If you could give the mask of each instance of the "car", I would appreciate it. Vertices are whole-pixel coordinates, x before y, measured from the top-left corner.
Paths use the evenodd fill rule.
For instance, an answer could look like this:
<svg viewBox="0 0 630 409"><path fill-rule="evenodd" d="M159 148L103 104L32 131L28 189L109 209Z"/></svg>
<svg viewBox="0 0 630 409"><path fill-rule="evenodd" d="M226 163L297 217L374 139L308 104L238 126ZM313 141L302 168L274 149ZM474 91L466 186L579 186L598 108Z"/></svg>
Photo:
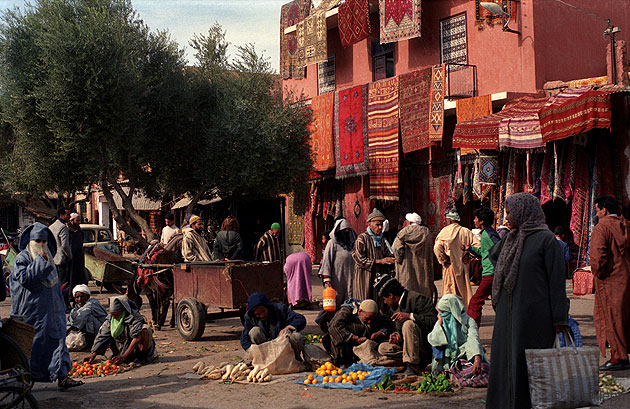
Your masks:
<svg viewBox="0 0 630 409"><path fill-rule="evenodd" d="M80 227L82 229L84 236L84 243L83 245L84 253L92 255L94 247L117 254L121 254L120 248L118 242L115 241L110 230L104 226L92 224L81 224Z"/></svg>

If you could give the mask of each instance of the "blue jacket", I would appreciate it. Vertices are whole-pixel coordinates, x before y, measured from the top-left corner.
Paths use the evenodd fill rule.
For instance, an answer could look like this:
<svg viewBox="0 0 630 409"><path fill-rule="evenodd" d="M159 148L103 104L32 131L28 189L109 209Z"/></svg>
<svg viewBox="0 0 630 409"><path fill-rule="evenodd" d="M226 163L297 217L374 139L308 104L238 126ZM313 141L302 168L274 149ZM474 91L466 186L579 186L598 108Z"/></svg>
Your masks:
<svg viewBox="0 0 630 409"><path fill-rule="evenodd" d="M248 300L248 309L245 314L243 322L244 328L241 334L240 341L241 345L244 350L248 350L252 344L249 333L252 328L258 326L265 332L269 339L273 339L277 337L282 329L289 325L295 327L297 331L303 330L306 325L306 320L304 316L291 310L285 304L271 303L263 293L253 293ZM264 305L269 308L268 321L269 331L266 331L263 324L252 312L256 306Z"/></svg>

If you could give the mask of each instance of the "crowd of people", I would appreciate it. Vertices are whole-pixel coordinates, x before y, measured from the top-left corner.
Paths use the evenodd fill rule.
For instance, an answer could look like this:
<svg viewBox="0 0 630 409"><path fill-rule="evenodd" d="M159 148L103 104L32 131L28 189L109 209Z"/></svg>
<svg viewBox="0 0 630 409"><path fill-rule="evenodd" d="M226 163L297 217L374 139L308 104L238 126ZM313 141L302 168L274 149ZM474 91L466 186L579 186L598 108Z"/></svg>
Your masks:
<svg viewBox="0 0 630 409"><path fill-rule="evenodd" d="M318 275L325 286L336 290L335 311L321 311L316 321L324 333L323 344L336 365L347 365L357 361L383 365L403 365L405 374L418 374L430 366L432 373L456 372L467 366L477 378L488 381L487 408L529 408L530 396L524 350L551 348L558 334L569 334L580 343L579 326L569 317L565 283L567 275L567 252L563 229L549 230L539 200L528 193L518 193L506 198L506 225L494 230L495 214L486 206L475 211L473 223L478 235L463 225L455 209L446 213L447 224L434 239L418 214L409 213L391 246L383 234L388 224L382 212L375 208L367 217L367 231L357 234L345 218L338 218L327 238ZM21 232L14 271L8 279L11 292L11 317L33 325L36 330L30 364L35 381L56 381L62 390L82 384L68 377L71 365L66 338L72 335L81 339L81 347L92 351L87 360L93 362L110 347L114 363L151 362L157 357L152 332L135 303L123 295L110 298L108 310L91 296L79 246L80 218L63 207L51 227L36 222ZM596 288L594 318L598 342L603 358L610 347L610 359L599 368L608 371L630 368L627 346L630 339L630 300L627 296L630 284L630 225L619 213L618 201L608 195L594 201L598 220L592 232L590 262ZM291 344L298 357L304 344L305 317L292 309L301 300L311 298L312 259L305 252L288 255L284 267L289 305L271 302L262 292L250 295L239 342L245 350L272 340L289 329ZM202 235L204 222L193 214L181 233L169 213L160 242L166 244L180 235L182 258L187 262L239 260L244 254L238 221L231 216L225 219L211 249ZM274 222L255 247L255 259L264 262L281 262L280 225ZM483 307L489 298L495 311L490 364L478 335ZM481 279L476 292L472 292L469 267L472 256L481 259ZM434 283L433 257L441 264L443 280L440 299ZM65 298L62 286L71 288Z"/></svg>

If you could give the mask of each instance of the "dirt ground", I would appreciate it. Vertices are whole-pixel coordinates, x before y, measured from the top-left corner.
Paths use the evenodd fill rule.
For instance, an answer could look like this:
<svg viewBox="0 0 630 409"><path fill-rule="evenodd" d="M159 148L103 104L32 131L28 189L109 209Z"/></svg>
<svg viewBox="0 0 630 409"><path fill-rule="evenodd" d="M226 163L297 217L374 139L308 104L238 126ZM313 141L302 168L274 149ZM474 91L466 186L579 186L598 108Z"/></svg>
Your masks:
<svg viewBox="0 0 630 409"><path fill-rule="evenodd" d="M199 359L214 365L227 361L235 362L247 358L238 341L242 327L238 317L208 322L203 337L197 342L188 342L182 339L176 329L166 328L154 334L160 358L157 363L105 378L87 378L83 386L63 392L59 391L55 384L35 384L34 394L41 408L59 409L74 408L161 408L168 409L191 408L327 408L388 408L409 407L432 408L484 408L486 390L465 388L451 397L433 397L418 395L397 395L363 391L359 392L325 389L295 384L293 380L305 377L307 373L287 376L271 384L223 385L215 381L206 381L184 378ZM571 314L580 324L584 345L597 345L592 317L593 295L579 297L571 295ZM487 304L484 308L480 334L481 340L491 360L490 350L494 317L493 309ZM307 318L308 325L304 333L320 334L319 329L314 321L318 311L300 310ZM629 394L605 402L602 407L609 408L630 407ZM313 299L321 299L322 286L314 274L313 279ZM9 316L10 300L0 303L0 316L5 317ZM93 295L105 304L111 293ZM81 360L87 353L70 353L73 360ZM151 317L146 299L141 311L147 317ZM630 370L613 375L626 378L630 377ZM568 280L567 294L572 294L572 289ZM438 281L436 285L440 289L442 283Z"/></svg>

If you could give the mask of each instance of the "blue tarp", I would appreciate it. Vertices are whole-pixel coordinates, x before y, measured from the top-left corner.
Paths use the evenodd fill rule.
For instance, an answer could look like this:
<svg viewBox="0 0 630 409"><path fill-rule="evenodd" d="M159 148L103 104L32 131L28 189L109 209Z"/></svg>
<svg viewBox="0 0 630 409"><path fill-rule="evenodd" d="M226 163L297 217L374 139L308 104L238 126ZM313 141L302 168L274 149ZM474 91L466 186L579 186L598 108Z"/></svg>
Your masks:
<svg viewBox="0 0 630 409"><path fill-rule="evenodd" d="M364 389L369 388L378 383L380 383L384 374L387 374L392 377L396 373L396 368L376 367L362 363L357 363L344 370L343 374L348 374L351 372L361 371L370 372L363 381L357 379L356 384L348 383L339 383L335 382L323 383L323 376L318 375L314 375L314 378L318 380L318 384L305 384L303 379L295 382L295 383L302 384L309 386L333 389L347 389L355 391L359 391Z"/></svg>

